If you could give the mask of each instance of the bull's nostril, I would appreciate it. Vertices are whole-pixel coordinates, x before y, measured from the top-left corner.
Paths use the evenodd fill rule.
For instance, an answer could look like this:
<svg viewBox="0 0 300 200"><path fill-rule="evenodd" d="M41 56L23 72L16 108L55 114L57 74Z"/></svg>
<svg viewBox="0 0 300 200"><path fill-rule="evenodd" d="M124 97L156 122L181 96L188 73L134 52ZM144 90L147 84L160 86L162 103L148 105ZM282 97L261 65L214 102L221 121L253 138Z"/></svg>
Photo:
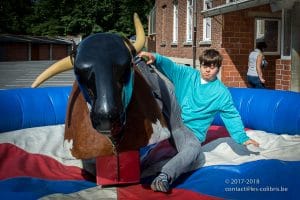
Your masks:
<svg viewBox="0 0 300 200"><path fill-rule="evenodd" d="M97 130L98 133L106 135L111 135L109 136L115 137L120 133L124 125L125 115L124 113L116 115L108 114L101 114L93 112L91 112L90 115L92 124L95 130Z"/></svg>
<svg viewBox="0 0 300 200"><path fill-rule="evenodd" d="M105 134L102 132L110 132L112 128L112 123L108 120L100 119L102 120L92 120L93 124L93 126L97 131L102 133Z"/></svg>
<svg viewBox="0 0 300 200"><path fill-rule="evenodd" d="M109 130L105 130L107 131L103 130L99 130L97 129L98 132L104 135L111 135L111 131Z"/></svg>

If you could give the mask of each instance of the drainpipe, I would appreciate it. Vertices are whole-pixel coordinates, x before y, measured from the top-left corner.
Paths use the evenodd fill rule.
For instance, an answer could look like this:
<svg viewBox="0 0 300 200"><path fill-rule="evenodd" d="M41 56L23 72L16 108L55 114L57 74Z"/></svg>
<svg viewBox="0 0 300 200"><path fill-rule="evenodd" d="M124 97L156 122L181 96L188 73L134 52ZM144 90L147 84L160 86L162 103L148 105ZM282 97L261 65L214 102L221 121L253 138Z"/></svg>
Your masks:
<svg viewBox="0 0 300 200"><path fill-rule="evenodd" d="M196 68L196 39L197 37L196 38L197 30L197 5L196 7L197 3L196 4L197 0L193 0L193 43L192 47L193 51L193 68Z"/></svg>

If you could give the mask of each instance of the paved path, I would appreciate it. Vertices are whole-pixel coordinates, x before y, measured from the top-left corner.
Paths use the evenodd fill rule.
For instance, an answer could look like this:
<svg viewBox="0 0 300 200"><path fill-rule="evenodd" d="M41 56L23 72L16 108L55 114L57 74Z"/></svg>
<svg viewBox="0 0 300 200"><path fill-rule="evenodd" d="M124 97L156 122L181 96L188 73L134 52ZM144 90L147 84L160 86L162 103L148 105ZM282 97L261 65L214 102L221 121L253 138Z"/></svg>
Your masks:
<svg viewBox="0 0 300 200"><path fill-rule="evenodd" d="M0 89L19 88L30 87L33 82L38 75L56 61L21 61L19 62L0 62ZM75 78L74 74L72 70L64 72L50 79L43 83L40 87L53 86L61 86L72 85Z"/></svg>
<svg viewBox="0 0 300 200"><path fill-rule="evenodd" d="M56 61L20 61L18 62L0 62L0 89L19 88L30 87L33 82L38 75ZM59 86L72 85L75 78L74 74L72 70L64 72L50 79L43 83L40 87L55 86ZM188 64L192 65L192 59L170 58L176 62L184 64ZM199 63L197 60L197 66Z"/></svg>

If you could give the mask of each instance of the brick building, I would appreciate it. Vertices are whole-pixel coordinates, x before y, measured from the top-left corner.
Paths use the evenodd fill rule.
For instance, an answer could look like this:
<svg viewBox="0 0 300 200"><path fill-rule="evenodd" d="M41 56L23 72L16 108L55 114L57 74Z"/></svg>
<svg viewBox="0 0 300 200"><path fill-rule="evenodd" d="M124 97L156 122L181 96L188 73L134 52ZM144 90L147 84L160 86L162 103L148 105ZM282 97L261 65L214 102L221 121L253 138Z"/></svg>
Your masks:
<svg viewBox="0 0 300 200"><path fill-rule="evenodd" d="M268 45L265 55L269 65L264 71L264 76L267 88L274 89L285 90L300 91L300 37L300 21L298 20L300 16L300 0L190 0L156 0L155 5L149 16L149 32L148 47L149 51L154 51L170 57L176 61L188 64L197 64L198 56L200 52L207 48L216 48L221 52L224 58L223 66L219 75L221 79L227 86L234 87L247 87L246 75L247 71L248 57L249 53L254 49L256 41L263 39Z"/></svg>
<svg viewBox="0 0 300 200"><path fill-rule="evenodd" d="M0 36L0 61L21 61L44 60L57 60L66 57L71 52L72 42L64 39L45 37L40 36L36 36L14 35L4 34Z"/></svg>

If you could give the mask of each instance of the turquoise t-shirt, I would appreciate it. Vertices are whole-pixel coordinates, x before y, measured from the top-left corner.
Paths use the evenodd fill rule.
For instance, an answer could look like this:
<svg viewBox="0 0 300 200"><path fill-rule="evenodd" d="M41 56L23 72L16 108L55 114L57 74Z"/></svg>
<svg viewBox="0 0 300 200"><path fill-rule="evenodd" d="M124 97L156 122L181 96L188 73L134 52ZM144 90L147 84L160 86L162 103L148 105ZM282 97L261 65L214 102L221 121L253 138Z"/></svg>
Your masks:
<svg viewBox="0 0 300 200"><path fill-rule="evenodd" d="M181 106L182 112L181 116L184 123L197 137L201 142L205 141L207 131L211 124L216 114L220 112L220 116L232 138L238 143L241 144L249 139L244 130L244 127L240 115L235 107L230 93L227 87L218 79L201 85L201 76L200 71L188 66L177 64L165 57L155 53L156 60L155 64L158 70L164 74L175 86L175 93L177 100Z"/></svg>

